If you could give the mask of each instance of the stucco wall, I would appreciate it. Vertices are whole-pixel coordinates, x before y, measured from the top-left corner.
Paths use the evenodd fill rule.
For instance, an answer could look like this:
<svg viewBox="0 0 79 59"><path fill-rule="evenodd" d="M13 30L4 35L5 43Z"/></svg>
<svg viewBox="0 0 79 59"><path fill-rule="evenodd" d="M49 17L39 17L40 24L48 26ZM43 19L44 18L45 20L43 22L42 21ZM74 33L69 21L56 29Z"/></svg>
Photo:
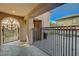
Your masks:
<svg viewBox="0 0 79 59"><path fill-rule="evenodd" d="M63 20L55 22L57 23L57 26L68 26L72 24L72 19L65 19Z"/></svg>
<svg viewBox="0 0 79 59"><path fill-rule="evenodd" d="M28 22L29 25L28 26L29 30L27 31L29 32L28 35L29 41L32 45L32 39L33 41L32 37L33 39L32 34L32 30L34 27L33 21L35 18L41 20L42 20L42 27L50 27L49 16L50 18L50 12L47 12L43 14L33 18L30 18Z"/></svg>
<svg viewBox="0 0 79 59"><path fill-rule="evenodd" d="M73 18L68 18L57 21L56 22L58 26L70 26L75 25L79 25L79 17L75 17Z"/></svg>
<svg viewBox="0 0 79 59"><path fill-rule="evenodd" d="M47 12L43 14L36 17L34 17L40 20L42 20L42 27L50 27L50 21L49 23L50 19L49 21L50 16L50 12Z"/></svg>
<svg viewBox="0 0 79 59"><path fill-rule="evenodd" d="M20 31L19 36L19 40L22 42L27 40L26 36L27 34L27 25L26 27L27 23L24 21L24 17L17 16L4 13L0 13L0 45L4 43L2 42L3 40L1 38L1 20L2 20L7 17L12 17L17 19L20 24L20 30L19 33Z"/></svg>

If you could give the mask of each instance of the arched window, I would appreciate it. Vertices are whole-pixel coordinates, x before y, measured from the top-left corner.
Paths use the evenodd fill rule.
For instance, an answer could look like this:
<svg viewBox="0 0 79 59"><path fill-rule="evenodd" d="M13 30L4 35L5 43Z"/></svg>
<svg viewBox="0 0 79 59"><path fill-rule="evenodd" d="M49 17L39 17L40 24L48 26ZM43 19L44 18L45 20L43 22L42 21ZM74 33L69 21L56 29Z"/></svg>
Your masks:
<svg viewBox="0 0 79 59"><path fill-rule="evenodd" d="M10 17L7 17L3 18L3 19L1 23L1 27L2 31L1 30L1 35L3 42L4 43L13 42L11 41L19 40L19 29L20 25L17 19L15 18Z"/></svg>
<svg viewBox="0 0 79 59"><path fill-rule="evenodd" d="M8 18L4 18L2 21L2 26L5 26L3 27L9 30L13 30L17 28L18 26L19 28L19 23L16 19L11 17L6 17Z"/></svg>

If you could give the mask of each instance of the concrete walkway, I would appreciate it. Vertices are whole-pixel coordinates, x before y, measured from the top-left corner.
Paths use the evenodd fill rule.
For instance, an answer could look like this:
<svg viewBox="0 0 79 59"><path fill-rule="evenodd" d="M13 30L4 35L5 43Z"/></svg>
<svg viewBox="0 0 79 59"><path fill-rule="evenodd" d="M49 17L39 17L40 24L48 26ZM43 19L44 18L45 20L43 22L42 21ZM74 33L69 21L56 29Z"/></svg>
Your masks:
<svg viewBox="0 0 79 59"><path fill-rule="evenodd" d="M18 42L12 42L10 43L4 44L4 45L0 47L0 56L48 56L48 55L39 49L34 46L28 46L30 47L25 46L27 47L21 46L20 46L16 44ZM14 44L15 44L15 45L14 46Z"/></svg>

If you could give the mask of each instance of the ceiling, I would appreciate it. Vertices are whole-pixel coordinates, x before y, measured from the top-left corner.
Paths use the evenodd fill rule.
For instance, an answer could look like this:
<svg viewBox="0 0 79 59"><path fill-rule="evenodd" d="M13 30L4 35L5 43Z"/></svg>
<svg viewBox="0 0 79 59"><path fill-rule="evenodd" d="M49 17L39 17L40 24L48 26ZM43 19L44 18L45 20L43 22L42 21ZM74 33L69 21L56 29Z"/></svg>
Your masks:
<svg viewBox="0 0 79 59"><path fill-rule="evenodd" d="M63 3L0 3L0 12L2 12L10 14L20 16L24 16L22 17L26 16L28 19L29 15L30 17L34 17L42 14L55 8L61 5L63 5Z"/></svg>
<svg viewBox="0 0 79 59"><path fill-rule="evenodd" d="M51 11L51 10L56 8L66 3L41 3L29 13L30 17L35 17L40 15L46 12Z"/></svg>
<svg viewBox="0 0 79 59"><path fill-rule="evenodd" d="M40 4L38 3L0 3L0 12L4 12L10 14L21 16L25 16L29 14L32 10L33 9Z"/></svg>

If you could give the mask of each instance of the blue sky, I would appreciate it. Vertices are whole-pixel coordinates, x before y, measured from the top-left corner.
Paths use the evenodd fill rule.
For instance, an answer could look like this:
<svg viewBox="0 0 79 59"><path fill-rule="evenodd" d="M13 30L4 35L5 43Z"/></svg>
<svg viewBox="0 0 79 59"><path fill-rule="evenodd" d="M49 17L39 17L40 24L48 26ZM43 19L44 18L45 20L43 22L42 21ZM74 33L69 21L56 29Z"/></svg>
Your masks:
<svg viewBox="0 0 79 59"><path fill-rule="evenodd" d="M54 22L58 19L62 17L75 14L79 14L79 3L67 3L69 4L65 4L56 8L52 10L51 9L50 21Z"/></svg>

